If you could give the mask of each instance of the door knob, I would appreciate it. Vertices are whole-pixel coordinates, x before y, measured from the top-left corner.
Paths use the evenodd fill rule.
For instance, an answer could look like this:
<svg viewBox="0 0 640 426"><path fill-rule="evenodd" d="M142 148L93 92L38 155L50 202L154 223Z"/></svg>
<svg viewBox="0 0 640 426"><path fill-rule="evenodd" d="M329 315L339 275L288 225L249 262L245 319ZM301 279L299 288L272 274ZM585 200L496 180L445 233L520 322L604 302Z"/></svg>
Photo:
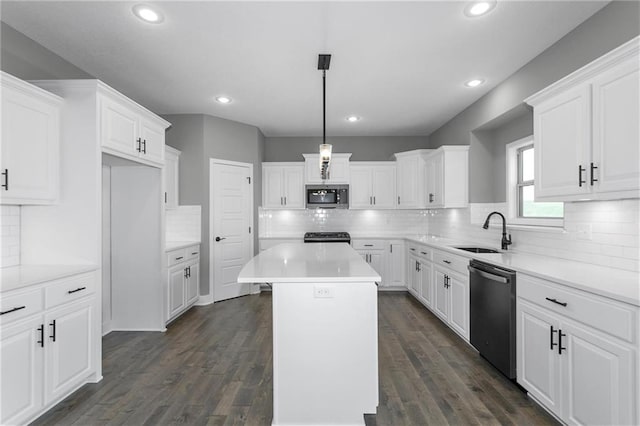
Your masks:
<svg viewBox="0 0 640 426"><path fill-rule="evenodd" d="M226 237L217 237L216 236L215 241L218 242L222 240L226 239Z"/></svg>

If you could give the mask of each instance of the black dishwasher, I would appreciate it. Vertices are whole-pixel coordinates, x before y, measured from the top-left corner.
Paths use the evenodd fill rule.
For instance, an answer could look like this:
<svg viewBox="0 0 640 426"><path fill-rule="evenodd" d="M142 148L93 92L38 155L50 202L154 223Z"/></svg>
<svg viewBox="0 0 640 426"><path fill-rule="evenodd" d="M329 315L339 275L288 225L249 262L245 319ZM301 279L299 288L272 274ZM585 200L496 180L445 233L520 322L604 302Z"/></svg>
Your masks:
<svg viewBox="0 0 640 426"><path fill-rule="evenodd" d="M470 341L483 357L510 379L514 379L516 375L516 272L475 260L471 260L468 267L470 282Z"/></svg>

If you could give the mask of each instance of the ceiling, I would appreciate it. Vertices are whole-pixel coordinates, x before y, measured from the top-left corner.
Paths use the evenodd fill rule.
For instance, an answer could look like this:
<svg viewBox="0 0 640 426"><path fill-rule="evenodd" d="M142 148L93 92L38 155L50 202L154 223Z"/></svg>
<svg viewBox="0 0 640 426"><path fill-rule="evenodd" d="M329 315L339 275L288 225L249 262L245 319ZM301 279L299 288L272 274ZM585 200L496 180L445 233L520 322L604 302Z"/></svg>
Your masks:
<svg viewBox="0 0 640 426"><path fill-rule="evenodd" d="M471 19L462 13L468 2L443 1L271 2L192 2L166 1L150 3L165 15L163 24L145 24L130 12L135 2L57 1L2 1L2 20L47 48L159 114L182 113L203 113L258 126L266 136L317 136L322 134L322 79L317 67L317 54L332 53L331 67L327 72L327 136L393 136L428 135L604 6L608 2L586 1L499 1L491 14ZM476 77L487 79L484 85L470 90L462 83ZM214 98L224 93L234 100L225 106L216 102ZM345 119L351 113L363 118L357 123L348 123Z"/></svg>

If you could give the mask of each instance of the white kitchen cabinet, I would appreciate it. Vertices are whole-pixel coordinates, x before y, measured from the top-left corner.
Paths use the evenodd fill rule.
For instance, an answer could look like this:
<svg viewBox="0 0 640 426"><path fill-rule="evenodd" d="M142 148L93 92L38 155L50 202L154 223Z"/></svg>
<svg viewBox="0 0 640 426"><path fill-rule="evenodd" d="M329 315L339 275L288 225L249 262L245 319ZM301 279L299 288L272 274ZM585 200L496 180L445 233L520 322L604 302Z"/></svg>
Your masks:
<svg viewBox="0 0 640 426"><path fill-rule="evenodd" d="M305 161L305 184L350 184L349 165L349 160L352 154L350 153L332 153L328 174L328 178L324 181L321 177L319 163L319 154L303 154Z"/></svg>
<svg viewBox="0 0 640 426"><path fill-rule="evenodd" d="M100 110L100 130L102 151L115 156L156 167L164 166L165 140L165 129L169 124L154 114L109 87L105 86L99 98Z"/></svg>
<svg viewBox="0 0 640 426"><path fill-rule="evenodd" d="M395 163L385 162L352 162L350 166L350 209L392 209L396 208L396 168Z"/></svg>
<svg viewBox="0 0 640 426"><path fill-rule="evenodd" d="M640 194L640 87L640 64L638 57L640 38L636 38L564 78L526 100L534 109L535 179L535 200L548 201L567 201L587 199L604 199L637 198Z"/></svg>
<svg viewBox="0 0 640 426"><path fill-rule="evenodd" d="M194 245L188 247L171 251L167 253L167 279L168 285L166 322L168 323L187 311L199 298L199 257L200 245Z"/></svg>
<svg viewBox="0 0 640 426"><path fill-rule="evenodd" d="M432 263L423 259L418 259L418 268L420 288L420 296L423 302L427 307L431 307L433 303L433 268Z"/></svg>
<svg viewBox="0 0 640 426"><path fill-rule="evenodd" d="M406 288L407 285L405 275L406 268L405 253L405 243L401 240L391 240L388 244L389 249L388 253L387 270L387 276L385 280L383 280L383 286Z"/></svg>
<svg viewBox="0 0 640 426"><path fill-rule="evenodd" d="M425 157L426 177L427 207L432 208L463 208L468 206L468 146L442 146Z"/></svg>
<svg viewBox="0 0 640 426"><path fill-rule="evenodd" d="M639 311L636 307L525 275L519 274L518 279L517 318L517 354L518 382L542 404L567 424L638 424L638 337L637 324Z"/></svg>
<svg viewBox="0 0 640 426"><path fill-rule="evenodd" d="M179 203L179 159L181 152L165 144L165 161L163 169L164 200L165 208L169 209L178 207Z"/></svg>
<svg viewBox="0 0 640 426"><path fill-rule="evenodd" d="M387 278L387 270L386 272L387 265L386 242L383 240L352 240L352 246L362 257L381 277L379 284L385 283Z"/></svg>
<svg viewBox="0 0 640 426"><path fill-rule="evenodd" d="M0 384L2 391L0 395L1 400L0 423L4 425L15 424L24 424L42 410L43 402L44 377L43 373L44 357L44 349L38 342L42 337L41 327L44 327L43 317L39 315L29 320L24 321L12 326L3 326L0 341L0 366L2 373L0 377Z"/></svg>
<svg viewBox="0 0 640 426"><path fill-rule="evenodd" d="M45 335L48 339L45 361L45 402L56 401L75 390L80 382L92 372L93 368L92 346L94 339L94 305L93 300L85 300L53 311L45 315Z"/></svg>
<svg viewBox="0 0 640 426"><path fill-rule="evenodd" d="M2 124L0 150L0 204L51 204L57 202L59 190L60 156L59 152L60 126L60 111L63 100L57 96L5 73L0 71L2 92L1 103Z"/></svg>
<svg viewBox="0 0 640 426"><path fill-rule="evenodd" d="M408 256L408 266L407 270L408 284L408 288L410 293L419 300L421 297L421 274L419 271L419 261L418 257L414 254L410 252Z"/></svg>
<svg viewBox="0 0 640 426"><path fill-rule="evenodd" d="M433 250L434 271L433 275L434 299L434 312L439 316L455 331L467 341L469 338L469 280L466 268L468 264L469 259L438 250Z"/></svg>
<svg viewBox="0 0 640 426"><path fill-rule="evenodd" d="M396 159L397 176L396 185L396 207L399 209L419 209L427 207L426 186L426 171L425 156L433 150L421 149L394 154Z"/></svg>
<svg viewBox="0 0 640 426"><path fill-rule="evenodd" d="M99 380L101 356L100 345L100 321L97 309L95 293L96 273L86 273L3 293L1 297L0 332L1 393L0 424L27 424L65 397L87 382Z"/></svg>
<svg viewBox="0 0 640 426"><path fill-rule="evenodd" d="M262 163L263 191L263 208L290 209L305 209L304 163Z"/></svg>

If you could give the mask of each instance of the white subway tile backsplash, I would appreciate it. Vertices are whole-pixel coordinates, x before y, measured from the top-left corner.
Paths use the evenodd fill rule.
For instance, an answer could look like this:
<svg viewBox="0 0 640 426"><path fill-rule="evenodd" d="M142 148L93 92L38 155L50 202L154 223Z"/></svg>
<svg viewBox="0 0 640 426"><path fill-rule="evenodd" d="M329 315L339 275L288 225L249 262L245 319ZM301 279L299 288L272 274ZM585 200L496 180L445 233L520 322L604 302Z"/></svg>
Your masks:
<svg viewBox="0 0 640 426"><path fill-rule="evenodd" d="M0 246L0 267L16 266L20 264L20 215L21 213L20 206L4 205L0 207L0 235L2 238Z"/></svg>
<svg viewBox="0 0 640 426"><path fill-rule="evenodd" d="M166 210L166 241L200 241L201 237L201 206L198 205L194 206L178 206L178 208Z"/></svg>

